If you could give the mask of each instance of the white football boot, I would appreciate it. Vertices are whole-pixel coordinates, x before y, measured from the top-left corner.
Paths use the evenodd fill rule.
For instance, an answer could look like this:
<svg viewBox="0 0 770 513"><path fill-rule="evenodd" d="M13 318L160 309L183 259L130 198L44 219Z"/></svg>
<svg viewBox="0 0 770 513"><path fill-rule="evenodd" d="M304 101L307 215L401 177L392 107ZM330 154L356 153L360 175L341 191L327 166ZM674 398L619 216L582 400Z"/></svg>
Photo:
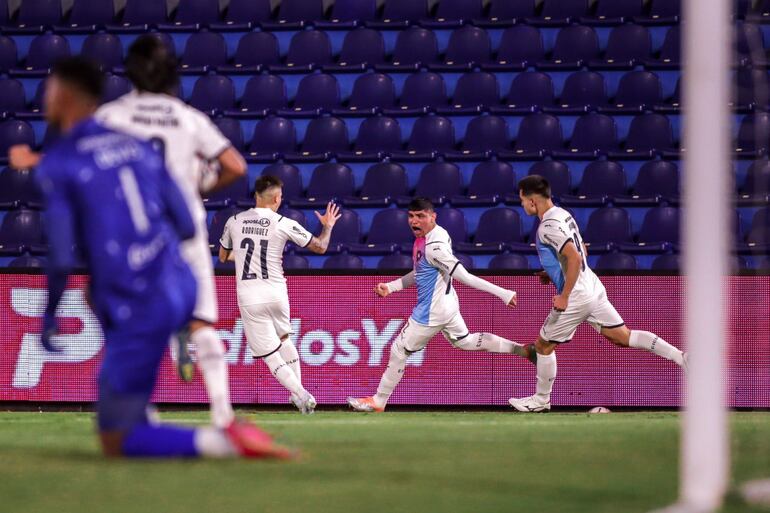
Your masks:
<svg viewBox="0 0 770 513"><path fill-rule="evenodd" d="M317 405L316 400L313 395L306 391L303 395L298 396L294 394L291 395L290 400L293 405L304 415L312 415L314 412Z"/></svg>
<svg viewBox="0 0 770 513"><path fill-rule="evenodd" d="M536 395L523 398L510 398L509 403L512 407L521 412L538 413L546 413L550 411L550 400L544 402L543 400Z"/></svg>

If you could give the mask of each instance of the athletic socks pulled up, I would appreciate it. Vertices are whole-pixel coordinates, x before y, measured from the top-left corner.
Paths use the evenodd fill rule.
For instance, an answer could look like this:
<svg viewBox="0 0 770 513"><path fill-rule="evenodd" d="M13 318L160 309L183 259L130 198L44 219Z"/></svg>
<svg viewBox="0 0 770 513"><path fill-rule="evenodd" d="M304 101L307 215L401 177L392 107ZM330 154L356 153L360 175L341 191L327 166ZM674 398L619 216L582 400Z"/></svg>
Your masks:
<svg viewBox="0 0 770 513"><path fill-rule="evenodd" d="M645 331L636 330L632 330L629 339L629 346L635 348L646 350L676 363L681 367L684 365L684 353L653 333Z"/></svg>
<svg viewBox="0 0 770 513"><path fill-rule="evenodd" d="M537 378L536 393L536 397L544 403L549 402L553 385L557 372L557 367L556 352L547 355L537 354L537 369L536 374Z"/></svg>
<svg viewBox="0 0 770 513"><path fill-rule="evenodd" d="M229 425L234 419L234 414L230 400L227 363L224 358L224 346L216 332L212 327L208 326L197 330L191 334L190 339L196 346L198 365L202 373L209 398L212 422L215 427L223 428Z"/></svg>

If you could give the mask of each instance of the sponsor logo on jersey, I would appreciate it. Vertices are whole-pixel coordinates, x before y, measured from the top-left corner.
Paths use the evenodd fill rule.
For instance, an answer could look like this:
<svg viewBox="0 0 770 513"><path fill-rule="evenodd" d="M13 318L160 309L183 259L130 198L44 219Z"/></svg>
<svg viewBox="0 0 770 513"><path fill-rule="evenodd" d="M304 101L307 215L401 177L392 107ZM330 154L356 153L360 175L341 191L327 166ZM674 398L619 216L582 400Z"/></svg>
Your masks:
<svg viewBox="0 0 770 513"><path fill-rule="evenodd" d="M261 218L257 219L247 219L243 220L243 224L258 224L263 227L268 227L270 224L270 220L266 218Z"/></svg>

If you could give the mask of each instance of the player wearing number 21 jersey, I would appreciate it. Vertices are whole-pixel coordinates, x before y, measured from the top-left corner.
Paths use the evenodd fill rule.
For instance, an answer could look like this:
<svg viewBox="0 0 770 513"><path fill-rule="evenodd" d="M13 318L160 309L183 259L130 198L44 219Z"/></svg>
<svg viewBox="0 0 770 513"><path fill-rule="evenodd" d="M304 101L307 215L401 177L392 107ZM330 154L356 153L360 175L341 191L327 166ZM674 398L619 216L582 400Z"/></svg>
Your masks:
<svg viewBox="0 0 770 513"><path fill-rule="evenodd" d="M316 214L322 226L321 234L316 238L295 221L277 213L282 201L282 183L278 178L267 175L259 178L255 184L256 207L233 216L226 222L220 242L219 259L224 262L231 258L235 260L238 302L247 340L254 356L262 359L279 382L291 393L290 400L303 414L313 413L316 403L314 398L301 384L301 371L298 352L289 338L292 334L287 286L283 271L282 260L285 244L290 242L320 254L325 253L330 239L332 228L339 217L337 206L329 202L325 215Z"/></svg>
<svg viewBox="0 0 770 513"><path fill-rule="evenodd" d="M553 299L553 308L544 323L534 346L527 346L526 356L537 365L536 395L518 399L513 397L508 401L516 410L524 412L542 412L550 410L550 396L557 369L555 349L560 345L571 340L580 324L587 322L609 341L619 346L645 349L685 367L687 358L684 353L653 333L628 329L623 320L608 299L605 287L587 264L587 253L576 222L569 212L553 204L549 184L546 179L538 175L531 175L518 182L522 207L528 215L537 215L540 219L537 235L536 246L544 270L540 275L542 284L553 283L558 293Z"/></svg>

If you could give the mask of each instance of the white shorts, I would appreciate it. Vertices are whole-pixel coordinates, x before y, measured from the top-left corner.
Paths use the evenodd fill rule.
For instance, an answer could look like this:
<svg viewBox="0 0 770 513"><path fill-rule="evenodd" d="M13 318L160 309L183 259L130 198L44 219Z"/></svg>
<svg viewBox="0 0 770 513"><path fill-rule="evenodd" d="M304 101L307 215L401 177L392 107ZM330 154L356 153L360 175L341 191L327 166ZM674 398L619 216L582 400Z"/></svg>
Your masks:
<svg viewBox="0 0 770 513"><path fill-rule="evenodd" d="M239 307L244 326L245 335L253 355L258 358L268 356L279 349L283 338L292 334L289 305L288 300L248 305Z"/></svg>
<svg viewBox="0 0 770 513"><path fill-rule="evenodd" d="M193 238L182 242L180 249L183 258L190 268L195 278L197 286L196 304L193 313L193 318L214 324L218 321L218 307L214 280L213 263L209 248L207 230L199 228Z"/></svg>
<svg viewBox="0 0 770 513"><path fill-rule="evenodd" d="M405 325L400 332L398 340L407 352L416 352L422 350L433 337L440 331L448 341L453 344L469 335L468 329L459 311L445 325L428 326L418 323L410 317Z"/></svg>
<svg viewBox="0 0 770 513"><path fill-rule="evenodd" d="M603 328L616 328L624 325L624 321L607 298L606 292L602 292L599 296L588 302L579 304L569 303L567 309L562 312L552 309L540 331L540 338L552 343L562 343L569 342L573 337L579 325L584 322L588 322L598 333Z"/></svg>

